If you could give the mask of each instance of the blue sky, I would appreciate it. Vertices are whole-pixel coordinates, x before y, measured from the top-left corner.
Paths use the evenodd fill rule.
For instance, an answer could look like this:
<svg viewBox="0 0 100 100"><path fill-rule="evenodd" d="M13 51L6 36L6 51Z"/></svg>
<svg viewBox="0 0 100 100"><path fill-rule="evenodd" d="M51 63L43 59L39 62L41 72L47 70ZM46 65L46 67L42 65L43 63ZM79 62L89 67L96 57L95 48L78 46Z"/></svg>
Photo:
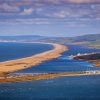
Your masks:
<svg viewBox="0 0 100 100"><path fill-rule="evenodd" d="M99 34L100 32L100 0L0 0L0 35L37 35L56 36L77 36L87 34Z"/></svg>

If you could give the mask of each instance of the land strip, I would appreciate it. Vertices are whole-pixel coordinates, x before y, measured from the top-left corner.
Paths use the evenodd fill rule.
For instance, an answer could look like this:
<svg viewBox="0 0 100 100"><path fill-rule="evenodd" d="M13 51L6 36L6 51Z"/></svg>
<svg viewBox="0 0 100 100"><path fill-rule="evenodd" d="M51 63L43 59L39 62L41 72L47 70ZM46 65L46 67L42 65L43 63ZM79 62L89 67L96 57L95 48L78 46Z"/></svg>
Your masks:
<svg viewBox="0 0 100 100"><path fill-rule="evenodd" d="M79 55L72 56L72 58L77 59L87 60L88 61L94 63L96 67L100 67L100 52L95 52L97 53L93 53L81 54L77 54Z"/></svg>
<svg viewBox="0 0 100 100"><path fill-rule="evenodd" d="M15 72L16 71L24 69L38 65L43 62L49 60L59 57L61 54L62 53L67 50L69 49L65 46L60 44L53 44L52 42L52 44L54 47L54 49L41 53L33 56L19 59L13 60L2 62L0 62L0 73L1 75L5 75L5 73Z"/></svg>
<svg viewBox="0 0 100 100"><path fill-rule="evenodd" d="M3 78L5 77L1 77L0 82L1 83L8 83L21 82L29 81L38 80L44 80L51 79L59 77L70 76L85 76L89 75L87 76L92 75L100 75L100 71L88 71L84 72L70 72L56 73L43 74L35 75L22 75L10 76Z"/></svg>

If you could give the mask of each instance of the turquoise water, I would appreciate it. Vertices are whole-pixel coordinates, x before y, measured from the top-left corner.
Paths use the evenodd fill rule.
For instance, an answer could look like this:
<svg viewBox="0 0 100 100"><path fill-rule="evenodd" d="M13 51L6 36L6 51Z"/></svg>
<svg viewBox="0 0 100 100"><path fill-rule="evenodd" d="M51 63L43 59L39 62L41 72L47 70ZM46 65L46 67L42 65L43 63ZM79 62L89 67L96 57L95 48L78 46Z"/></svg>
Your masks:
<svg viewBox="0 0 100 100"><path fill-rule="evenodd" d="M62 77L53 79L34 81L28 82L12 83L0 84L0 100L100 100L100 75L96 75L94 76L84 76ZM74 60L69 58L69 56L73 54L74 55L78 53L96 52L100 52L100 49L92 49L84 47L71 45L66 45L69 46L70 50L62 54L62 56L56 59L54 59L50 61L45 62L35 67L30 68L20 71L16 72L19 73L32 73L57 72L74 71L91 70L100 70L100 68L97 68L92 64L82 60ZM31 46L34 46L34 48L37 48L37 44L36 47L33 45L32 45L28 48L29 50ZM23 53L25 57L26 55L27 57L26 53ZM39 44L42 45L38 47L39 48L44 45ZM23 51L25 48L22 47ZM12 51L12 49L8 49L11 51ZM29 53L29 51L26 52ZM46 47L48 48L47 45ZM11 43L10 45L12 45ZM22 45L24 45L23 43ZM29 45L28 43L27 45ZM12 59L11 57L10 59Z"/></svg>
<svg viewBox="0 0 100 100"><path fill-rule="evenodd" d="M33 43L8 43L10 42L6 43L0 42L0 61L5 61L15 59L26 57L31 56L36 54L41 53L45 51L47 51L53 49L53 46L48 44Z"/></svg>

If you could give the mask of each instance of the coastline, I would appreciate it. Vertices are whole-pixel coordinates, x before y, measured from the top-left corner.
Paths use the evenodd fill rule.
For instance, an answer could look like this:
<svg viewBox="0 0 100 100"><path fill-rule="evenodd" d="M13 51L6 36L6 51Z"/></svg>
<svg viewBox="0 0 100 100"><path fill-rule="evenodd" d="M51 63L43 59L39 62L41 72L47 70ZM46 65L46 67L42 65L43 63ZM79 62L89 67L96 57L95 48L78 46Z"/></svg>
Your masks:
<svg viewBox="0 0 100 100"><path fill-rule="evenodd" d="M100 67L100 60L91 60L88 62L94 63L96 67Z"/></svg>
<svg viewBox="0 0 100 100"><path fill-rule="evenodd" d="M100 52L95 52L97 53L91 53L83 54L72 56L73 59L85 60L89 62L94 63L96 67L100 67ZM96 59L97 58L99 59Z"/></svg>
<svg viewBox="0 0 100 100"><path fill-rule="evenodd" d="M33 56L19 59L13 60L2 62L0 62L0 67L2 64L2 69L3 69L1 73L0 74L0 83L6 83L21 82L29 81L38 80L45 80L55 78L67 76L79 76L100 75L100 71L90 71L74 72L68 72L54 73L35 74L37 75L33 74L35 73L29 74L22 74L24 75L16 74L18 75L12 74L13 75L9 74L12 72L16 72L14 71L20 70L31 67L35 67L34 66L39 64L45 61L53 59L59 57L61 54L62 53L67 50L69 50L69 48L65 46L60 44L49 43L47 44L52 44L54 47L54 49L38 54L37 54ZM8 69L6 68L9 67ZM1 72L1 67L0 70Z"/></svg>
<svg viewBox="0 0 100 100"><path fill-rule="evenodd" d="M0 83L9 83L22 82L34 81L35 79L35 81L38 80L46 80L56 78L68 76L70 77L71 76L87 76L96 75L100 75L100 71L87 71L85 72L69 72L55 73L42 74L36 75L23 75L13 76L9 76L5 78L3 76L0 80Z"/></svg>
<svg viewBox="0 0 100 100"><path fill-rule="evenodd" d="M49 44L53 45L54 49L41 53L37 54L36 55L24 58L13 60L8 61L0 62L0 74L4 73L8 73L13 72L24 69L35 66L45 61L53 59L59 57L61 54L62 53L67 50L68 50L68 47L65 46L60 44L50 43L46 43L44 44ZM23 42L26 43L34 43L34 42ZM17 42L20 43L24 43L22 42ZM40 42L36 42L35 43L39 43Z"/></svg>

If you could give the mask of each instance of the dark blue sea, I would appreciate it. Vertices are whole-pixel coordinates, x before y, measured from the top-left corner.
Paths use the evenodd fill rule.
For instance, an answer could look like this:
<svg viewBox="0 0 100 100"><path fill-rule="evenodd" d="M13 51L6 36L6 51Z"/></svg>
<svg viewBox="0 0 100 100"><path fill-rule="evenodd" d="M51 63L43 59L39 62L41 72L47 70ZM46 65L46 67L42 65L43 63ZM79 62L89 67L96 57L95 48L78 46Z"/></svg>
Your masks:
<svg viewBox="0 0 100 100"><path fill-rule="evenodd" d="M28 82L12 83L0 84L0 100L100 100L100 75L94 75L92 76L77 76L61 77L52 79L35 81ZM59 58L48 61L41 64L37 66L23 70L15 72L18 73L43 73L48 72L46 73L53 72L61 72L76 71L95 70L100 70L100 68L95 67L95 65L90 63L86 61L80 60L74 60L69 57L70 55L74 55L78 53L85 53L96 52L100 52L100 49L94 49L80 46L72 45L66 45L69 47L69 51L64 52ZM52 49L52 46L48 45L38 44L26 44L20 43L22 44L10 43L3 43L5 44L0 44L0 49L3 50L4 46L6 49L10 45L9 49L10 53L5 54L6 51L7 53L7 49L5 52L5 48L2 52L0 50L0 54L1 56L3 52L6 57L4 58L0 57L1 61L7 61L5 60L20 58L33 55L39 53L39 50L37 53L37 48L42 52L46 50ZM8 55L12 55L11 54L12 51L13 53L13 48L17 52L12 54L18 54L17 55L9 56L8 58ZM23 55L20 56L21 52L23 52ZM27 48L29 50L26 50L26 46ZM17 50L16 49L20 48L21 49ZM34 52L34 53L31 52L35 51Z"/></svg>
<svg viewBox="0 0 100 100"><path fill-rule="evenodd" d="M21 58L28 57L36 54L41 53L45 51L47 51L53 49L53 46L49 44L45 44L35 43L17 43L13 42L15 43L6 42L8 43L0 42L0 61L4 61L16 59Z"/></svg>

